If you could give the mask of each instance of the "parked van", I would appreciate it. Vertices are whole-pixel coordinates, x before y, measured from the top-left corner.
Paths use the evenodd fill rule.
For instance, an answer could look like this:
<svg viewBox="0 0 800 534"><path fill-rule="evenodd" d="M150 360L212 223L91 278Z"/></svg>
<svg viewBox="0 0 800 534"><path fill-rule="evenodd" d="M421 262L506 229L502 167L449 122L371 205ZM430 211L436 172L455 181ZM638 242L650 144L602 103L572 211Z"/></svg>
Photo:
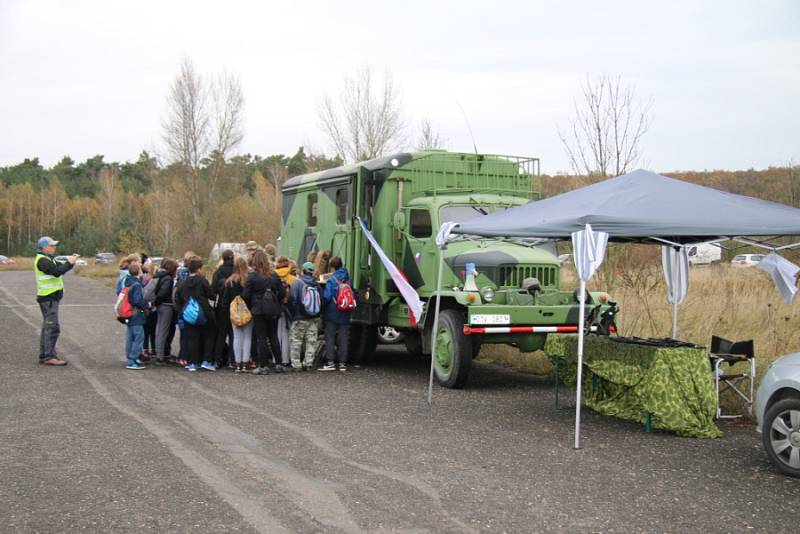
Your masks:
<svg viewBox="0 0 800 534"><path fill-rule="evenodd" d="M718 243L703 243L701 244L691 245L688 250L688 258L690 265L706 265L717 261L721 261L722 257L722 250Z"/></svg>

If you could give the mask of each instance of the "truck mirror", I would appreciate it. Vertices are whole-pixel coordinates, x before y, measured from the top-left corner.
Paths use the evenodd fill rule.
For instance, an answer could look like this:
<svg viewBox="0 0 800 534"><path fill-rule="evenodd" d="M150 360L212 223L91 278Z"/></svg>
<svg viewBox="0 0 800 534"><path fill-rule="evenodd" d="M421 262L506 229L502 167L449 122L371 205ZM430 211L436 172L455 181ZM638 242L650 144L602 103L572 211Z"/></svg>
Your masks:
<svg viewBox="0 0 800 534"><path fill-rule="evenodd" d="M402 231L406 229L406 220L405 213L401 212L395 212L394 215L393 222L394 226L397 230Z"/></svg>

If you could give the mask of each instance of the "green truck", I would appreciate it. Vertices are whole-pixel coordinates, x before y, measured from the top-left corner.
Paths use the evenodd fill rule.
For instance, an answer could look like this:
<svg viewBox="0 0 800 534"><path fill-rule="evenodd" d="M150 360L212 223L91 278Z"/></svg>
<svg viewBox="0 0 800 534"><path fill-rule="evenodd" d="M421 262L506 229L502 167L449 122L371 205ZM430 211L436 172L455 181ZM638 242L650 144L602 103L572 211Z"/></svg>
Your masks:
<svg viewBox="0 0 800 534"><path fill-rule="evenodd" d="M430 354L439 256L434 237L443 221L464 221L540 199L539 159L431 150L398 154L292 178L283 185L283 210L280 252L302 263L312 251L328 250L341 257L349 270L358 296L358 308L353 312L350 357L355 363L375 352L377 327L387 325L403 332L406 347L411 354ZM472 362L483 344L508 344L527 352L543 348L547 334L577 332L578 314L577 292L560 291L560 264L552 249L537 247L528 242L485 238L464 239L449 243L445 251L435 375L439 384L457 389L466 385ZM402 272L426 305L419 323L411 320L409 309L360 228L357 217L364 221L383 250ZM603 334L614 330L615 305L605 293L588 293L585 329Z"/></svg>

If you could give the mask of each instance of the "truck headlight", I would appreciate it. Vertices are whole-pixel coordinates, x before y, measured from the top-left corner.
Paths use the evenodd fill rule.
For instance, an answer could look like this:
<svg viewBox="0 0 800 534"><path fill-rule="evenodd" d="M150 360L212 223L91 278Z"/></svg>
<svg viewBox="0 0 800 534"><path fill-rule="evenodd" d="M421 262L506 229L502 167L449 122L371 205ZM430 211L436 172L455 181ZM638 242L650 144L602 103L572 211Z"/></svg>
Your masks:
<svg viewBox="0 0 800 534"><path fill-rule="evenodd" d="M495 296L495 292L492 288L487 286L480 289L480 294L483 300L488 303L492 302Z"/></svg>

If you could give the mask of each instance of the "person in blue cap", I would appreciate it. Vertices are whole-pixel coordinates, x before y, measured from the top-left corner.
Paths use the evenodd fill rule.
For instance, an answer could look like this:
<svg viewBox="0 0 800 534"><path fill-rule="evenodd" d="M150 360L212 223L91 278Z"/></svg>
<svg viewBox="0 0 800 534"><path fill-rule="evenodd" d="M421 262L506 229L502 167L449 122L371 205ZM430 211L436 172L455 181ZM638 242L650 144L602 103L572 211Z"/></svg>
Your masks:
<svg viewBox="0 0 800 534"><path fill-rule="evenodd" d="M76 254L69 256L66 263L60 263L55 261L56 248L59 242L48 236L40 238L37 243L37 252L34 264L34 271L36 276L37 294L37 300L42 314L43 320L40 338L40 347L39 360L40 364L52 366L64 366L68 363L57 356L56 345L60 332L60 327L58 315L59 305L64 293L63 275L73 268L80 255Z"/></svg>

